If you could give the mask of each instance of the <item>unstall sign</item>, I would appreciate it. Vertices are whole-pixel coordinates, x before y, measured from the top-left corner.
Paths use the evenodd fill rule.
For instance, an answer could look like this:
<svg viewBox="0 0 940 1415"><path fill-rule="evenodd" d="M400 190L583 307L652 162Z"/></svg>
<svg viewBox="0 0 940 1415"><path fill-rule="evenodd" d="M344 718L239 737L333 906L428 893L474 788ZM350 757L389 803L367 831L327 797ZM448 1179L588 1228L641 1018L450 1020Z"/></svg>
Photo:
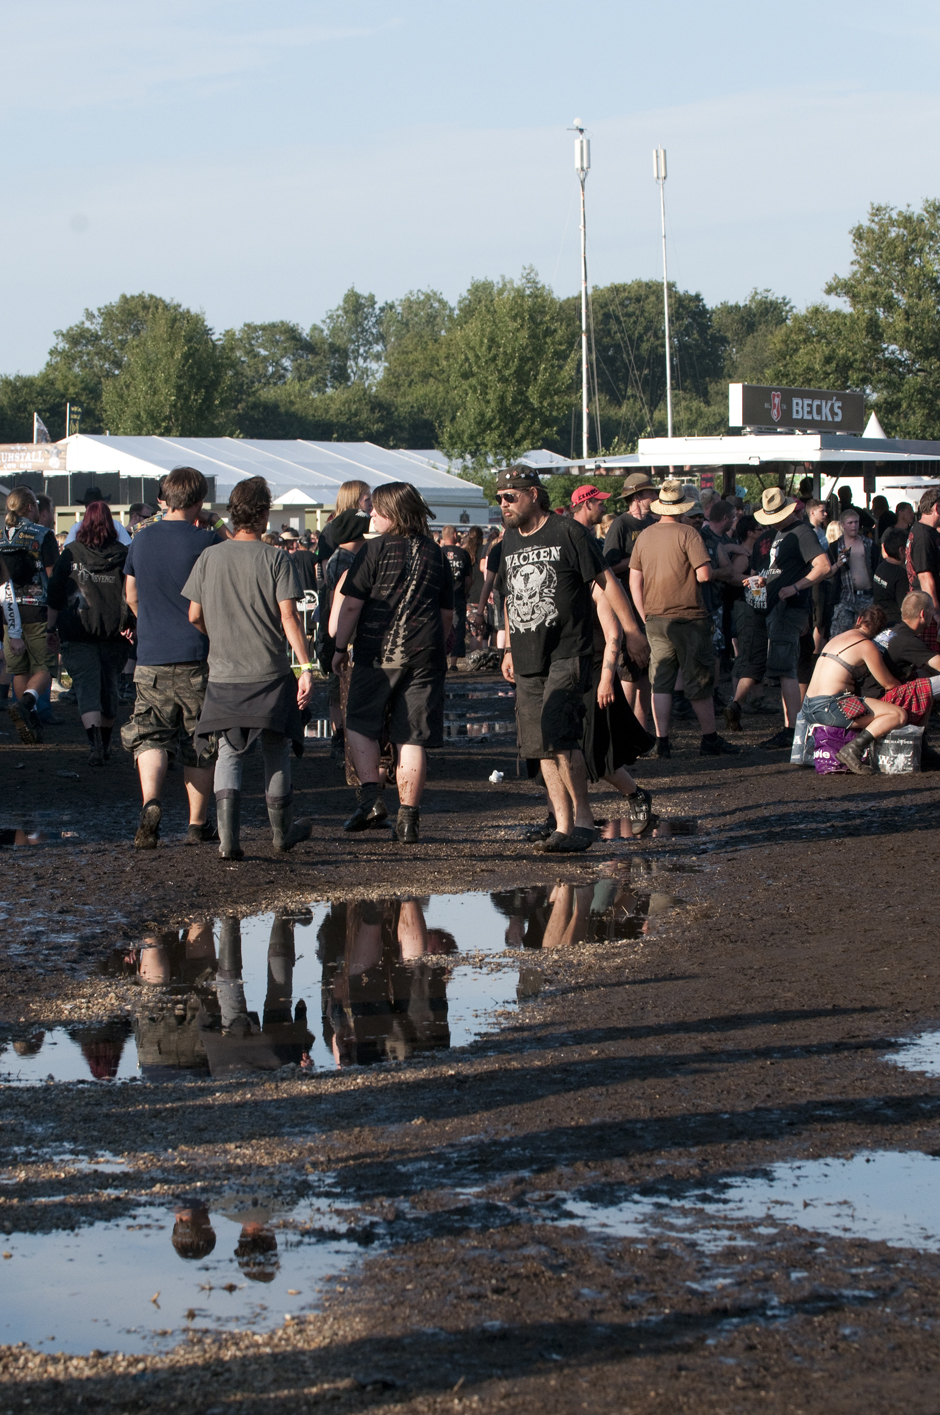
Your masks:
<svg viewBox="0 0 940 1415"><path fill-rule="evenodd" d="M729 426L860 434L864 428L864 396L858 392L764 386L732 382L729 386Z"/></svg>

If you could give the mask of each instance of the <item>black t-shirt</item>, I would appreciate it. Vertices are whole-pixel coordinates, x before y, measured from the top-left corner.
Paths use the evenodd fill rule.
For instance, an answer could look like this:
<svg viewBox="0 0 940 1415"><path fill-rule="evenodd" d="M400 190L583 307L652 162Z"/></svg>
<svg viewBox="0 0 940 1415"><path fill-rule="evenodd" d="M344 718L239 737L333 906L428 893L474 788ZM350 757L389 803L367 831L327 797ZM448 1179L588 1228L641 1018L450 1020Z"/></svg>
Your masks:
<svg viewBox="0 0 940 1415"><path fill-rule="evenodd" d="M441 549L450 570L453 580L454 602L455 608L462 609L466 604L466 592L465 587L468 577L472 576L474 568L471 558L467 551L457 545L443 545Z"/></svg>
<svg viewBox="0 0 940 1415"><path fill-rule="evenodd" d="M918 521L912 526L909 540L913 568L916 573L932 573L940 586L940 537L936 529Z"/></svg>
<svg viewBox="0 0 940 1415"><path fill-rule="evenodd" d="M935 656L935 651L929 648L922 638L902 621L895 626L887 649L884 654L885 663L891 673L902 682L906 682L916 677L924 677L936 671L925 669L931 657Z"/></svg>
<svg viewBox="0 0 940 1415"><path fill-rule="evenodd" d="M501 539L493 544L488 553L486 563L487 573L497 575L501 565L503 550L503 540Z"/></svg>
<svg viewBox="0 0 940 1415"><path fill-rule="evenodd" d="M771 554L771 563L766 572L768 610L772 610L778 602L780 589L793 585L808 574L813 560L824 553L814 529L804 521L778 533ZM799 591L795 597L788 597L783 603L808 611L812 601L812 586Z"/></svg>
<svg viewBox="0 0 940 1415"><path fill-rule="evenodd" d="M650 513L639 519L628 512L624 512L615 518L608 529L603 544L603 556L607 565L612 567L630 559L636 539L642 530L656 522L656 518ZM629 568L621 574L626 581L629 573Z"/></svg>
<svg viewBox="0 0 940 1415"><path fill-rule="evenodd" d="M445 667L445 641L440 611L454 609L453 581L440 547L427 536L404 537L388 534L370 540L358 553L344 581L343 596L365 601L355 633L355 655L358 662L386 668L432 663Z"/></svg>
<svg viewBox="0 0 940 1415"><path fill-rule="evenodd" d="M317 557L310 551L298 548L297 550L290 553L290 560L301 588L305 592L315 592L317 588Z"/></svg>
<svg viewBox="0 0 940 1415"><path fill-rule="evenodd" d="M599 542L577 522L551 514L537 531L524 537L517 529L508 528L502 542L503 554L496 586L506 595L514 672L522 676L546 674L553 660L593 654L592 582L606 568Z"/></svg>
<svg viewBox="0 0 940 1415"><path fill-rule="evenodd" d="M904 565L881 559L873 576L873 604L886 614L888 625L894 625L901 620L901 605L909 590L908 574Z"/></svg>

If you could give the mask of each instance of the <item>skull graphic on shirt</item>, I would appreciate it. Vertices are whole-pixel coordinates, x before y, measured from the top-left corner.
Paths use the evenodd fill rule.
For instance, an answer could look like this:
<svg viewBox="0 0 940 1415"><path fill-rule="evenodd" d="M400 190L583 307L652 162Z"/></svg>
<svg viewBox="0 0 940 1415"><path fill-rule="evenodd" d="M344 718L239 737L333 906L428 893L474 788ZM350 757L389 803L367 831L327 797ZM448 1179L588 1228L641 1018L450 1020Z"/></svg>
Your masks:
<svg viewBox="0 0 940 1415"><path fill-rule="evenodd" d="M511 570L508 579L509 619L511 628L520 631L536 629L540 624L552 624L558 616L555 603L556 573L550 565L544 562L516 564Z"/></svg>

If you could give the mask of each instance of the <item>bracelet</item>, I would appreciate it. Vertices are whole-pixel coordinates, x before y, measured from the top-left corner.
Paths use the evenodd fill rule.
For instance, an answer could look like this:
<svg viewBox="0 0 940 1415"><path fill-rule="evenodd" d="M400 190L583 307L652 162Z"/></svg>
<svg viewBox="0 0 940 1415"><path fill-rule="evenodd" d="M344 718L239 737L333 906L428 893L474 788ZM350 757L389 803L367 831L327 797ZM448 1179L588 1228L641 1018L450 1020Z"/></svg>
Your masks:
<svg viewBox="0 0 940 1415"><path fill-rule="evenodd" d="M348 645L343 647L342 647L337 644L335 646L335 652L342 654L348 652Z"/></svg>

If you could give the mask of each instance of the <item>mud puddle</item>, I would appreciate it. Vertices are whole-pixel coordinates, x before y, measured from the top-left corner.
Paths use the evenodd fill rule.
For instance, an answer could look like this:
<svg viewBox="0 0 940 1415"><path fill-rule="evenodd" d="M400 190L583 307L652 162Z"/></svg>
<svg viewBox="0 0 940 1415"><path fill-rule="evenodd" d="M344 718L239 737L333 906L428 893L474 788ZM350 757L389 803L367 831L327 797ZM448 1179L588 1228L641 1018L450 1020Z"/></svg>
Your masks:
<svg viewBox="0 0 940 1415"><path fill-rule="evenodd" d="M405 1061L414 1055L465 1046L498 1027L502 1018L540 990L541 975L532 955L584 943L629 941L646 934L649 919L683 907L679 895L649 888L649 862L636 858L626 874L605 876L588 885L541 885L489 894L474 892L409 899L333 901L295 910L195 922L182 930L157 930L132 948L112 951L104 969L141 989L134 1016L46 1029L39 1026L0 1041L0 1081L21 1084L66 1081L161 1081L269 1073L290 1065L304 1072Z"/></svg>
<svg viewBox="0 0 940 1415"><path fill-rule="evenodd" d="M851 1156L779 1163L751 1174L738 1176L705 1185L691 1185L677 1193L673 1183L667 1192L640 1191L609 1205L589 1198L565 1200L560 1220L575 1218L589 1229L638 1239L664 1229L679 1234L705 1248L723 1247L731 1235L725 1226L740 1221L757 1221L769 1226L756 1232L772 1232L782 1225L793 1226L838 1238L887 1243L894 1247L940 1252L940 1209L936 1197L940 1174L940 1157L920 1152L866 1151Z"/></svg>
<svg viewBox="0 0 940 1415"><path fill-rule="evenodd" d="M187 1331L266 1330L303 1317L314 1308L328 1278L342 1275L362 1252L360 1244L346 1237L342 1212L308 1202L282 1208L252 1196L232 1195L211 1203L131 1212L118 1222L102 1223L71 1231L3 1237L3 1294L0 1298L0 1344L27 1342L33 1349L85 1353L95 1350L144 1353L173 1346Z"/></svg>
<svg viewBox="0 0 940 1415"><path fill-rule="evenodd" d="M886 1056L886 1060L905 1069L933 1076L940 1076L940 1030L932 1030L911 1038L898 1038L898 1050Z"/></svg>

